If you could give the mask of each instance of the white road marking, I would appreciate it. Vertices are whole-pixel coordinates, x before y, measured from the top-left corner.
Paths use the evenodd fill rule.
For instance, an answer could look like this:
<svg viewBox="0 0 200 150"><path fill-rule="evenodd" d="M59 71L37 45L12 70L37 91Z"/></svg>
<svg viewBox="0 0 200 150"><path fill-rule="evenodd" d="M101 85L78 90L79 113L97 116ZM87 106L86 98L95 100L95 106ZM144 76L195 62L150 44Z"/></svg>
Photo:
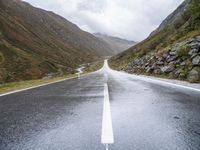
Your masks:
<svg viewBox="0 0 200 150"><path fill-rule="evenodd" d="M12 94L25 91L28 90L33 89L44 86L56 83L68 80L78 78L76 77L71 77L64 79L55 81L53 82L42 84L36 86L28 87L30 88L25 88L18 90L13 91L1 94L0 93L0 97ZM89 73L83 74L82 77L85 76L96 73L97 73L101 70L97 70L97 71Z"/></svg>
<svg viewBox="0 0 200 150"><path fill-rule="evenodd" d="M132 74L129 74L125 72L120 72L123 73L125 74L123 75L130 75L128 76L132 77L145 81L153 83L167 85L173 87L177 87L186 89L195 91L200 92L200 89L191 87L189 86L179 84L168 82L163 80L155 79L147 77L144 77Z"/></svg>
<svg viewBox="0 0 200 150"><path fill-rule="evenodd" d="M104 65L108 71L112 71L112 72L117 74L118 73L122 73L120 74L125 76L126 79L126 77L130 77L134 79L136 78L140 80L142 80L148 82L159 84L162 84L167 86L176 87L182 88L195 91L200 92L200 89L193 87L191 87L186 85L182 85L177 83L173 83L158 79L155 78L155 79L148 77L140 76L135 74L131 74L124 71L117 71L110 68L109 67L107 63L107 60L106 62L105 60Z"/></svg>
<svg viewBox="0 0 200 150"><path fill-rule="evenodd" d="M38 85L36 86L34 86L27 88L22 89L9 92L2 94L0 94L0 97L3 96L12 94L24 91L36 88L48 85L60 82L71 79L75 78L76 77L72 77L70 78L64 79L52 82Z"/></svg>
<svg viewBox="0 0 200 150"><path fill-rule="evenodd" d="M163 81L156 79L147 79L146 77L147 82L148 80L155 83L159 83L168 85L173 87L174 86L181 88L185 88L186 89L195 91L200 92L200 89L195 88L187 86L174 83L166 82L168 81Z"/></svg>
<svg viewBox="0 0 200 150"><path fill-rule="evenodd" d="M102 127L101 142L101 143L106 145L106 149L108 149L108 144L113 144L114 142L113 131L112 124L111 113L110 106L109 97L108 86L106 82L104 85L104 101L103 112Z"/></svg>

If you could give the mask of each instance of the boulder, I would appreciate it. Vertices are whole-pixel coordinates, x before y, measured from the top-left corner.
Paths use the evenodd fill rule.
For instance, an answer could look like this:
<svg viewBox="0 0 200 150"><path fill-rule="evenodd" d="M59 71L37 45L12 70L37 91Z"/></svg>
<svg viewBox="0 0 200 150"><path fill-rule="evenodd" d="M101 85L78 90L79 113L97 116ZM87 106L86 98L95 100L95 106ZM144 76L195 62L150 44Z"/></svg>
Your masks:
<svg viewBox="0 0 200 150"><path fill-rule="evenodd" d="M136 59L135 62L135 64L140 65L141 63L141 59Z"/></svg>
<svg viewBox="0 0 200 150"><path fill-rule="evenodd" d="M195 57L192 59L192 64L195 65L200 65L200 56L199 55Z"/></svg>
<svg viewBox="0 0 200 150"><path fill-rule="evenodd" d="M180 64L181 60L179 59L175 61L175 64Z"/></svg>
<svg viewBox="0 0 200 150"><path fill-rule="evenodd" d="M179 65L184 66L186 65L186 62L183 62Z"/></svg>
<svg viewBox="0 0 200 150"><path fill-rule="evenodd" d="M128 70L132 70L134 68L130 65L125 69Z"/></svg>
<svg viewBox="0 0 200 150"><path fill-rule="evenodd" d="M172 56L175 56L177 54L176 51L175 49L175 51L171 51L169 54Z"/></svg>
<svg viewBox="0 0 200 150"><path fill-rule="evenodd" d="M170 64L167 66L165 66L161 68L161 71L164 73L168 73L172 72L175 68L175 65L174 64Z"/></svg>
<svg viewBox="0 0 200 150"><path fill-rule="evenodd" d="M170 56L170 54L167 58L167 62L170 62L175 60L179 57L177 56Z"/></svg>
<svg viewBox="0 0 200 150"><path fill-rule="evenodd" d="M149 67L147 67L146 72L147 73L152 73L153 72L153 68Z"/></svg>
<svg viewBox="0 0 200 150"><path fill-rule="evenodd" d="M187 80L190 82L198 82L200 78L200 70L197 68L193 68L189 73L187 77Z"/></svg>
<svg viewBox="0 0 200 150"><path fill-rule="evenodd" d="M199 43L200 41L200 36L196 36L196 39Z"/></svg>
<svg viewBox="0 0 200 150"><path fill-rule="evenodd" d="M139 67L141 68L139 69L145 70L147 68L143 65Z"/></svg>
<svg viewBox="0 0 200 150"><path fill-rule="evenodd" d="M176 52L177 48L178 47L175 47L170 50L172 52Z"/></svg>
<svg viewBox="0 0 200 150"><path fill-rule="evenodd" d="M163 57L165 60L168 56L168 54L164 53L163 56Z"/></svg>
<svg viewBox="0 0 200 150"><path fill-rule="evenodd" d="M151 68L155 69L158 68L157 65L156 61L152 66Z"/></svg>
<svg viewBox="0 0 200 150"><path fill-rule="evenodd" d="M192 48L190 49L199 49L199 42L193 42L188 45Z"/></svg>
<svg viewBox="0 0 200 150"><path fill-rule="evenodd" d="M155 63L158 65L164 65L164 62L163 61L159 61Z"/></svg>
<svg viewBox="0 0 200 150"><path fill-rule="evenodd" d="M164 58L163 57L159 57L158 60L159 61L164 61Z"/></svg>
<svg viewBox="0 0 200 150"><path fill-rule="evenodd" d="M176 71L175 72L173 76L176 78L178 78L181 72L182 74L183 70L184 69L179 69Z"/></svg>
<svg viewBox="0 0 200 150"><path fill-rule="evenodd" d="M161 74L163 72L159 69L161 68L158 68L154 70L153 73L157 74Z"/></svg>
<svg viewBox="0 0 200 150"><path fill-rule="evenodd" d="M149 64L149 63L148 61L145 65L146 68Z"/></svg>
<svg viewBox="0 0 200 150"><path fill-rule="evenodd" d="M192 55L196 55L197 54L199 50L195 48L196 49L191 49L188 54L192 56Z"/></svg>

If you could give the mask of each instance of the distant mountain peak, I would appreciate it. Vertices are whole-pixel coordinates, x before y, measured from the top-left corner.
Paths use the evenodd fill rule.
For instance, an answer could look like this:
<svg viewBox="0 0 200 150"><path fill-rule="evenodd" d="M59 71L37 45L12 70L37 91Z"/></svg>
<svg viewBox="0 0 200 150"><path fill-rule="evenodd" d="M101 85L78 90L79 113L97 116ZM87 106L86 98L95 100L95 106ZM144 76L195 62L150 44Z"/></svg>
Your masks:
<svg viewBox="0 0 200 150"><path fill-rule="evenodd" d="M136 42L131 40L130 40L118 37L109 35L104 33L96 32L98 33L92 33L96 36L100 36L105 37L113 38L125 41L134 42Z"/></svg>
<svg viewBox="0 0 200 150"><path fill-rule="evenodd" d="M124 39L117 37L111 36L106 34L98 33L94 33L95 36L104 41L108 43L115 54L122 52L127 49L135 45L137 42Z"/></svg>

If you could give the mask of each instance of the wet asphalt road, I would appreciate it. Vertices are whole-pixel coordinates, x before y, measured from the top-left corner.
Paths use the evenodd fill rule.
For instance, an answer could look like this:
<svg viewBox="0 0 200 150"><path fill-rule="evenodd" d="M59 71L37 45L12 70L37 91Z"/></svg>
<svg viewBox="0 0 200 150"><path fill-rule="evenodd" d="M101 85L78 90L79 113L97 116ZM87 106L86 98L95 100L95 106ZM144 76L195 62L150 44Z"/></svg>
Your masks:
<svg viewBox="0 0 200 150"><path fill-rule="evenodd" d="M41 87L0 97L0 150L105 150L105 146L101 144L101 134L104 92L104 82L108 83L114 140L114 144L110 145L108 149L115 150L200 150L200 92L188 89L150 81L147 79L141 79L136 76L111 70L106 67L104 69L89 75L77 79L73 79Z"/></svg>

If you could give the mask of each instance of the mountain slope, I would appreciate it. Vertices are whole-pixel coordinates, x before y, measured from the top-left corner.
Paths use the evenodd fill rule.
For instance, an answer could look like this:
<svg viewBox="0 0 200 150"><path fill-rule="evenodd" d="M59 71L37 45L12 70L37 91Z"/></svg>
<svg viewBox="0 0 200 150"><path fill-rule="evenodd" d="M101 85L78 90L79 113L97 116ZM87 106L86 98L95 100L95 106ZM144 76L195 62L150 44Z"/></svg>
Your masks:
<svg viewBox="0 0 200 150"><path fill-rule="evenodd" d="M88 33L81 30L76 26L62 17L51 12L36 8L25 2L18 0L0 0L0 82L16 81L28 79L35 79L43 77L48 74L62 74L63 72L72 73L78 65L95 60L100 57L102 57L112 54L108 44L100 40L91 34Z"/></svg>
<svg viewBox="0 0 200 150"><path fill-rule="evenodd" d="M166 27L166 26L171 25L174 23L175 23L176 19L182 16L182 15L187 9L188 5L190 1L191 0L186 0L179 6L178 7L178 8L168 16L167 17L163 22L162 20L162 22L157 29L150 34L150 36L152 36L156 33L157 33Z"/></svg>
<svg viewBox="0 0 200 150"><path fill-rule="evenodd" d="M112 49L114 54L117 54L124 51L125 50L131 47L136 44L136 42L123 39L117 37L109 36L104 34L98 33L94 33L95 36L99 38L108 43L111 48Z"/></svg>
<svg viewBox="0 0 200 150"><path fill-rule="evenodd" d="M152 34L148 38L124 52L111 58L109 62L111 66L115 69L120 70L124 70L131 73L138 73L150 75L156 75L164 77L168 77L183 80L187 80L191 82L200 82L200 36L200 0L188 0L183 2L183 3L180 7L167 17L167 19L163 21L162 25ZM184 11L180 11L181 6L185 6ZM177 17L171 17L175 15Z"/></svg>

